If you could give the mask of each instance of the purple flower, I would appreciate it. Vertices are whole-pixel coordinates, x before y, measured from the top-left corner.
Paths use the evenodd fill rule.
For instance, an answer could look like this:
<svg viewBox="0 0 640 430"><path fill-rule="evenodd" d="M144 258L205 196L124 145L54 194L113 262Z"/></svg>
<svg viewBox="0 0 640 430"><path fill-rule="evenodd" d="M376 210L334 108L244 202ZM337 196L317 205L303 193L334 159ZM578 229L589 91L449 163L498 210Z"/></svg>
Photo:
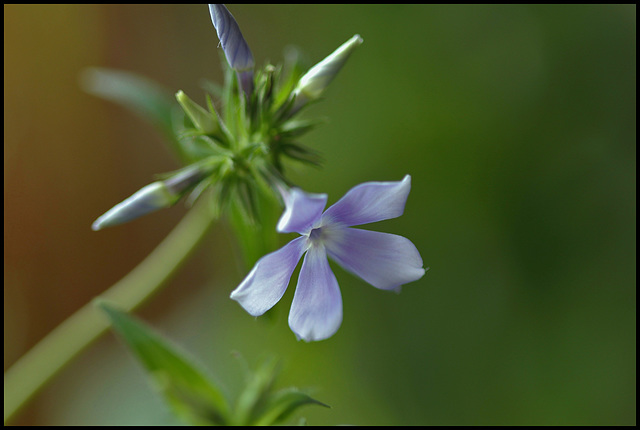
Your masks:
<svg viewBox="0 0 640 430"><path fill-rule="evenodd" d="M420 279L425 272L420 254L412 242L401 236L350 227L402 216L411 185L411 178L407 174L401 182L370 182L361 184L348 191L340 200L323 212L327 201L327 194L308 194L296 188L283 191L285 210L278 223L277 230L284 233L296 232L302 235L278 250L262 257L243 281L231 294L231 298L239 302L244 309L253 316L261 315L275 305L282 297L288 285L290 278L302 255L306 252L300 273L289 316L289 325L298 338L307 341L323 340L332 336L342 323L342 301L338 283L328 263L327 255L346 270L358 276L376 288L399 291L401 285Z"/></svg>

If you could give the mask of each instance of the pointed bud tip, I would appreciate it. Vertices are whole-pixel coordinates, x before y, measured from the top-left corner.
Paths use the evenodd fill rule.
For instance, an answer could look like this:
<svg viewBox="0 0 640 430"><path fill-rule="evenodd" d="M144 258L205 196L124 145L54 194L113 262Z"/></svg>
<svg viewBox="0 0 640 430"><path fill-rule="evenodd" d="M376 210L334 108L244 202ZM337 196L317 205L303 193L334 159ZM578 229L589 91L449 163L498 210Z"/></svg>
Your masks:
<svg viewBox="0 0 640 430"><path fill-rule="evenodd" d="M160 209L168 207L174 204L181 197L172 193L163 182L158 181L150 184L139 190L131 196L116 205L98 218L92 225L92 230L97 231L105 227L119 225Z"/></svg>
<svg viewBox="0 0 640 430"><path fill-rule="evenodd" d="M181 90L179 90L175 95L176 99L185 113L191 120L195 127L208 134L216 133L219 129L219 124L217 118L213 116L214 115L189 98L188 95Z"/></svg>
<svg viewBox="0 0 640 430"><path fill-rule="evenodd" d="M253 56L249 47L241 32L239 27L235 19L225 5L221 4L208 4L212 22L216 31L226 57L231 67L238 72L252 70L254 66L254 61Z"/></svg>
<svg viewBox="0 0 640 430"><path fill-rule="evenodd" d="M351 54L356 47L363 43L362 37L357 33L321 61L315 65L305 74L301 77L294 91L296 97L296 101L293 110L295 111L308 102L308 101L318 99L344 65Z"/></svg>

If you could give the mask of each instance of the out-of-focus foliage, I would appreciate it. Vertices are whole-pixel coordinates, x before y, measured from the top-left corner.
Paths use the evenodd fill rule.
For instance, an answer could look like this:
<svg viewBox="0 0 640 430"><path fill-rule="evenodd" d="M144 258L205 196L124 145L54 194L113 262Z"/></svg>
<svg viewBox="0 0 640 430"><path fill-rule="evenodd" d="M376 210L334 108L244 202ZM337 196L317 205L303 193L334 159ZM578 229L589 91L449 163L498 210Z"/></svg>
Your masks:
<svg viewBox="0 0 640 430"><path fill-rule="evenodd" d="M344 303L344 321L338 334L327 341L311 344L297 342L287 327L287 315L294 288L264 318L252 319L227 296L250 268L237 265L238 247L224 224L214 231L210 242L145 312L146 317L195 354L233 391L242 380L228 351L239 350L253 365L260 354L271 353L283 359L282 384L309 387L333 409L307 408L304 414L310 424L549 425L635 425L636 416L636 5L233 5L229 8L240 24L258 65L280 61L287 43L299 46L311 66L356 32L365 40L320 101L307 109L310 117L324 116L328 121L304 137L304 145L322 153L323 169L293 166L290 176L309 192L327 192L330 204L356 183L372 180L398 180L411 173L413 187L403 218L382 222L376 229L411 237L430 269L420 281L405 287L400 295L386 294L347 274L338 274ZM5 368L60 321L125 274L151 250L183 213L179 207L103 234L91 232L90 224L108 204L134 192L155 173L178 168L163 146L163 134L121 109L81 92L77 75L87 66L115 68L150 77L172 91L183 90L203 106L200 78L222 83L216 37L205 5L40 6L5 5L4 189L5 241ZM22 416L22 424L160 424L172 422L163 404L149 395L143 373L116 344L105 339L60 376Z"/></svg>
<svg viewBox="0 0 640 430"><path fill-rule="evenodd" d="M194 360L187 357L185 352L181 351L161 335L121 310L105 301L96 301L96 306L103 310L108 317L114 332L118 334L132 354L147 372L150 384L165 400L176 416L193 425L229 425L229 407L223 394L212 380L196 365Z"/></svg>
<svg viewBox="0 0 640 430"><path fill-rule="evenodd" d="M197 425L272 425L282 423L299 407L310 404L327 406L294 388L275 391L274 386L279 369L278 362L273 358L265 361L256 372L247 372L245 385L239 397L230 408L227 398L218 386L194 360L163 336L120 309L103 300L95 300L95 305L106 313L113 329L146 372L150 384L165 401L176 417L188 424Z"/></svg>

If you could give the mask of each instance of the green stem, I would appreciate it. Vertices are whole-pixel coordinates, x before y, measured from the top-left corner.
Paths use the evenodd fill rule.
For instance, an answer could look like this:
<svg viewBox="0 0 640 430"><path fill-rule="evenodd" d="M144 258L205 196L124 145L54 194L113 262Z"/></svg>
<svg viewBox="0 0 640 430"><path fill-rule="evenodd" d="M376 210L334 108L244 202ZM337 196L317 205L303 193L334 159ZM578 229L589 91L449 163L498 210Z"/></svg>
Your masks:
<svg viewBox="0 0 640 430"><path fill-rule="evenodd" d="M90 302L81 308L58 326L8 369L4 377L4 419L5 425L23 405L66 365L108 329L109 323L105 315ZM130 273L99 296L115 304L128 311L134 310L161 288L204 236L215 220L207 198L201 198L198 202L160 244L134 269Z"/></svg>

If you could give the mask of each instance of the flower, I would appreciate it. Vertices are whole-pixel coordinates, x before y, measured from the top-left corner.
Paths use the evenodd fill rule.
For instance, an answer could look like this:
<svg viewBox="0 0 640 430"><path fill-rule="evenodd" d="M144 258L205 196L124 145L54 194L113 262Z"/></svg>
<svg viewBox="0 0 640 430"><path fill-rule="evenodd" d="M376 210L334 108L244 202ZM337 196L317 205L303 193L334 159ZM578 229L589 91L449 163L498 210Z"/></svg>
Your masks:
<svg viewBox="0 0 640 430"><path fill-rule="evenodd" d="M302 235L278 250L262 257L231 295L251 315L258 316L270 309L282 298L294 269L306 251L289 315L289 326L298 338L307 341L315 341L330 338L342 323L342 301L338 283L328 263L327 256L344 268L379 289L399 291L401 285L420 279L425 272L420 254L413 243L402 236L353 228L353 226L399 217L403 212L411 185L411 177L407 174L401 182L370 182L361 184L351 189L337 202L323 212L327 201L327 194L308 194L297 188L282 191L285 207L276 229L284 233L296 232Z"/></svg>

